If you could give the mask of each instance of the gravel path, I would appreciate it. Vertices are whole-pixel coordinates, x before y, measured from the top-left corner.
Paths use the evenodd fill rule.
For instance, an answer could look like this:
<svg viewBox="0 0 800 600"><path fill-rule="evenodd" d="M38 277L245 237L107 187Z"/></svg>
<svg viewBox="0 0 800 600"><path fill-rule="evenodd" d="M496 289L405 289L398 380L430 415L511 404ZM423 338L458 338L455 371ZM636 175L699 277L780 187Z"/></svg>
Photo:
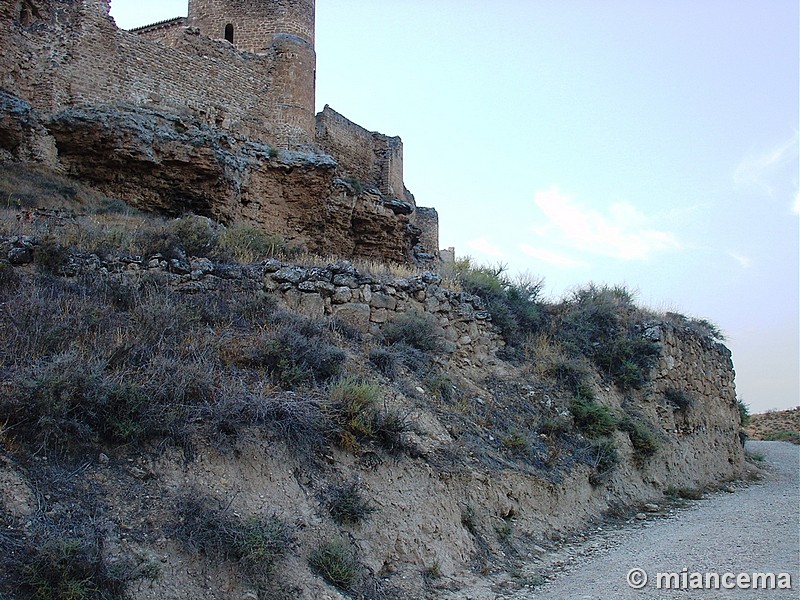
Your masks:
<svg viewBox="0 0 800 600"><path fill-rule="evenodd" d="M800 447L783 442L748 442L748 452L763 454L770 471L764 480L729 493L719 493L698 502L690 509L680 511L673 517L649 522L642 528L621 530L600 540L590 540L588 554L578 559L576 566L539 588L520 591L511 597L515 600L672 600L705 598L744 598L763 599L800 598ZM657 589L655 573L680 573L685 568L690 572L736 573L790 573L793 590ZM650 578L642 590L633 590L626 582L627 573L634 568L644 569Z"/></svg>

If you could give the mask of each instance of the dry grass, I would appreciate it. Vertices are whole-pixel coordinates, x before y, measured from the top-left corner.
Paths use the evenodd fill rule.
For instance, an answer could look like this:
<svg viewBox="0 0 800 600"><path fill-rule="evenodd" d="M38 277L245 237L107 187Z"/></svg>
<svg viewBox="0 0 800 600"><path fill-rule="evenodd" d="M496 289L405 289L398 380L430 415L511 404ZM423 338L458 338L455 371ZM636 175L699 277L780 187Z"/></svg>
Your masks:
<svg viewBox="0 0 800 600"><path fill-rule="evenodd" d="M746 431L750 438L756 440L767 440L788 441L800 445L800 406L792 409L781 411L772 411L764 413L751 415L749 424Z"/></svg>

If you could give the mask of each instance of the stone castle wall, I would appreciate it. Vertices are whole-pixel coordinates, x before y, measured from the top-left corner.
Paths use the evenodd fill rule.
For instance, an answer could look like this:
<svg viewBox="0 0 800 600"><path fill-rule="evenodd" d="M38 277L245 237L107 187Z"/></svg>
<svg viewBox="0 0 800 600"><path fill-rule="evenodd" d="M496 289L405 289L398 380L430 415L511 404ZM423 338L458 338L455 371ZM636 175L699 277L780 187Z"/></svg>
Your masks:
<svg viewBox="0 0 800 600"><path fill-rule="evenodd" d="M199 28L203 34L213 39L225 39L228 25L235 46L245 51L258 53L269 51L275 34L287 34L299 37L313 46L315 37L315 0L271 0L266 2L262 0L189 0L188 9L188 24Z"/></svg>
<svg viewBox="0 0 800 600"><path fill-rule="evenodd" d="M336 157L342 173L362 183L374 183L382 194L394 198L408 200L403 181L403 153L402 142L399 137L391 137L375 132L371 132L351 121L326 105L316 118L316 142L323 150Z"/></svg>
<svg viewBox="0 0 800 600"><path fill-rule="evenodd" d="M212 125L284 148L313 143L314 127L313 104L313 47L297 36L280 36L268 52L259 55L239 52L227 42L207 39L197 29L178 27L154 28L142 37L118 29L107 13L107 7L102 0L73 0L57 4L39 0L36 16L23 25L19 15L5 13L13 22L4 24L0 39L4 47L22 50L0 58L0 71L5 74L1 84L32 104L37 109L48 112L85 103L124 103L192 113ZM166 43L153 43L153 37Z"/></svg>
<svg viewBox="0 0 800 600"><path fill-rule="evenodd" d="M26 114L39 125L26 129L21 116L0 110L0 154L14 160L38 162L92 182L101 177L105 193L116 194L140 208L167 204L176 213L175 201L185 196L201 197L202 215L223 216L226 223L244 219L303 240L307 248L329 248L330 226L306 227L297 224L325 219L336 224L337 249L351 248L354 256L405 262L436 259L437 247L421 247L419 239L436 240L438 233L419 230L434 221L416 218L414 198L403 186L402 140L367 131L329 109L320 114L323 135L316 137L315 101L314 0L284 0L268 2L216 0L192 0L189 17L173 19L128 32L118 29L110 16L107 0L27 0L0 6L0 88L16 107L26 105ZM275 187L265 186L240 165L226 162L228 154L237 155L252 143L318 156L321 148L334 157L336 173L331 180L352 178L360 182L359 191L381 193L355 202L359 206L375 206L372 212L354 213L347 192L342 197L328 184L317 196L298 200L298 195L320 187L315 183L275 200ZM127 168L119 170L130 150L130 135L136 139L136 157L157 166L153 172L166 173L178 164L189 189L174 188L158 201ZM223 178L201 181L202 175L192 176L190 158L209 132L196 139L190 133L203 130L197 121L214 130L215 148L207 148L223 171ZM90 128L98 138L96 148L105 148L107 173L90 173L80 167L81 155L92 154L92 148L80 148L80 136L73 133ZM156 130L166 123L176 130L158 143L158 150L146 150L153 115L159 115ZM280 199L282 211L264 215L257 210ZM229 18L233 27L234 45L222 38ZM341 231L354 238L366 229L373 232L371 239L342 239ZM293 214L306 206L318 207L313 215ZM75 115L91 114L92 122L82 125ZM14 131L12 140L3 141L4 130ZM208 206L205 197L217 197L217 206ZM113 115L113 123L101 123L102 115ZM259 52L241 52L240 43ZM198 210L194 204L186 204L182 210Z"/></svg>

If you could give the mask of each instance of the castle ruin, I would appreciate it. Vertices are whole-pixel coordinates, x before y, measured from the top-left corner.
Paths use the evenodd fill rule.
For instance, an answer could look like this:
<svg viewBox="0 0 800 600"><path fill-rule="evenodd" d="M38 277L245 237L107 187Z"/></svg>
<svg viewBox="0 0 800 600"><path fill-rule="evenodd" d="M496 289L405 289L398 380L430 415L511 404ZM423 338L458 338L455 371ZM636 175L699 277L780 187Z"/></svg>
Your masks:
<svg viewBox="0 0 800 600"><path fill-rule="evenodd" d="M403 150L401 140L364 129L327 106L315 116L315 0L188 0L188 15L128 31L120 30L109 15L109 0L6 0L0 8L0 44L9 51L0 59L0 159L42 164L86 181L141 208L176 214L189 210L226 222L249 222L304 245L309 251L421 264L438 259L438 219L435 210L418 207L403 182Z"/></svg>

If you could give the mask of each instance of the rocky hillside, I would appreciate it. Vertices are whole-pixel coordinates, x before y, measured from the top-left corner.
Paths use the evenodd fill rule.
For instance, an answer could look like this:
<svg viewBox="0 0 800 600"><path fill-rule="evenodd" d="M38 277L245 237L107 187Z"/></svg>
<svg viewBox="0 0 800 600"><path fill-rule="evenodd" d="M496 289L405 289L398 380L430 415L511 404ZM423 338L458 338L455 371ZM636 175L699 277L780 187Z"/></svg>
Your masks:
<svg viewBox="0 0 800 600"><path fill-rule="evenodd" d="M519 566L556 541L608 513L621 514L647 502L721 483L741 474L744 460L730 355L712 324L673 314L659 315L637 307L625 289L588 285L557 304L540 299L541 282L509 280L500 270L461 263L442 273L302 255L283 237L244 226L225 227L204 217L160 218L135 211L122 202L59 176L12 167L0 169L0 392L0 592L12 598L456 598L476 577L495 576L501 593L532 584L537 574Z"/></svg>
<svg viewBox="0 0 800 600"><path fill-rule="evenodd" d="M755 440L778 441L786 441L800 445L800 407L783 411L773 411L750 415L745 429L748 437Z"/></svg>

